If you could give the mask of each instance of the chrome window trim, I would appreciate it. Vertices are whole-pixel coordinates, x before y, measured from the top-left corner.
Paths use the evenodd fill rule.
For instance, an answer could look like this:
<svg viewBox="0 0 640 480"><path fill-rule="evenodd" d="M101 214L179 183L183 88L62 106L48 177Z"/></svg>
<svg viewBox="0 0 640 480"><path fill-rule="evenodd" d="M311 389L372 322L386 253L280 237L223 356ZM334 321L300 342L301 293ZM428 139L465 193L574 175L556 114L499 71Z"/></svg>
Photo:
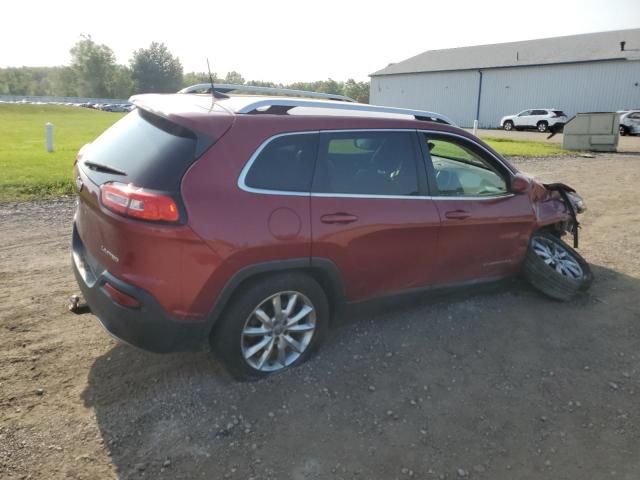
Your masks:
<svg viewBox="0 0 640 480"><path fill-rule="evenodd" d="M504 194L489 196L457 196L435 195L424 196L410 195L389 195L361 194L305 192L265 189L250 187L245 183L248 172L259 155L269 143L283 136L328 133L375 132L415 132L454 136L471 142L491 156L510 172L509 168L489 151L478 143L462 135L435 130L413 129L394 129L390 128L380 129L361 128L356 129L316 130L306 131L286 132L274 135L264 140L251 156L243 168L237 182L237 186L243 191L256 194L290 196L326 198L347 198L380 199L423 200L467 200L471 201L486 200L493 200L512 197L513 193L508 192Z"/></svg>
<svg viewBox="0 0 640 480"><path fill-rule="evenodd" d="M374 199L390 199L413 200L420 200L433 199L429 196L407 195L388 195L366 194L358 194L336 193L311 193L310 197L323 198L351 198Z"/></svg>

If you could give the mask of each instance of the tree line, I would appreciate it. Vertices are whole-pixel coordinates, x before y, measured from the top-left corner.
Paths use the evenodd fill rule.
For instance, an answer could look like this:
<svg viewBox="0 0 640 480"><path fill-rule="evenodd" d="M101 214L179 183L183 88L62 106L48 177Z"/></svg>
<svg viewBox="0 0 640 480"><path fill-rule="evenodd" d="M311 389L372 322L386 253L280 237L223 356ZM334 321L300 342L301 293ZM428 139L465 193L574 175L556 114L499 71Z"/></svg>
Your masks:
<svg viewBox="0 0 640 480"><path fill-rule="evenodd" d="M70 50L71 61L69 66L43 67L16 67L0 68L0 94L32 96L59 96L109 98L126 98L137 93L171 93L188 86L200 83L209 83L210 79L208 72L194 72L184 73L180 60L172 54L164 43L154 42L147 48L142 48L134 51L128 65L117 64L113 50L106 45L97 43L88 35L84 35ZM297 89L345 95L367 104L369 95L369 82L356 82L353 78L343 82L330 79L311 82L297 82L285 84L261 80L246 80L239 72L231 71L221 78L212 72L214 82Z"/></svg>

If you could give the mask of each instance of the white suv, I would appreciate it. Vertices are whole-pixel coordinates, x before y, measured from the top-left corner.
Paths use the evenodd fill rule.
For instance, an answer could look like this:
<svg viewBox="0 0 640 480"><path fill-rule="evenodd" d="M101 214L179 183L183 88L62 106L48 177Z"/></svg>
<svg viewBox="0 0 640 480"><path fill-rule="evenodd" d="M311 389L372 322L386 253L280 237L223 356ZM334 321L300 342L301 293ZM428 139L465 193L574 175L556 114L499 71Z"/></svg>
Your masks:
<svg viewBox="0 0 640 480"><path fill-rule="evenodd" d="M515 115L506 116L502 118L500 124L503 129L509 131L514 129L518 130L527 129L536 129L541 132L546 132L551 127L559 127L564 125L568 120L566 114L558 109L548 108L546 109L533 109L525 110Z"/></svg>
<svg viewBox="0 0 640 480"><path fill-rule="evenodd" d="M620 135L636 135L640 134L640 110L632 110L620 113L620 122L619 127Z"/></svg>

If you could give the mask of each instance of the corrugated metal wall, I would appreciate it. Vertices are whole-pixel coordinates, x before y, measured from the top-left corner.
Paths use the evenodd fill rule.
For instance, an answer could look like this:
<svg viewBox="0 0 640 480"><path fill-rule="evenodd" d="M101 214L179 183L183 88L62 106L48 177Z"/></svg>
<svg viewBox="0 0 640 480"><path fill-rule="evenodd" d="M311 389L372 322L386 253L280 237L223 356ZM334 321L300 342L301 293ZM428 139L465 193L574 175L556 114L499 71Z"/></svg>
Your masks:
<svg viewBox="0 0 640 480"><path fill-rule="evenodd" d="M617 61L577 64L483 70L483 79L480 112L480 127L498 127L501 116L516 113L527 108L560 108L571 116L578 112L601 111L613 111L631 108L640 108L640 61ZM466 127L472 126L476 111L479 76L477 71L429 73L371 77L371 103L385 105L433 110L451 117L458 125Z"/></svg>
<svg viewBox="0 0 640 480"><path fill-rule="evenodd" d="M420 74L412 74L372 77L370 89L370 103L381 105L428 110L446 115L459 125L465 125L473 122L476 107L479 73L474 71L463 71L461 72L451 72Z"/></svg>

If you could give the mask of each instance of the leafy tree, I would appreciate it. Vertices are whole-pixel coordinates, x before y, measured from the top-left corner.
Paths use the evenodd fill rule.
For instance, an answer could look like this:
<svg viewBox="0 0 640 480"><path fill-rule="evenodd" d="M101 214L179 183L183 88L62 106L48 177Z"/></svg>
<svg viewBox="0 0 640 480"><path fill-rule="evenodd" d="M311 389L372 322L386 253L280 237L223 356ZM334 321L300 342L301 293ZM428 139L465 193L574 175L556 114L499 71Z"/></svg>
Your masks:
<svg viewBox="0 0 640 480"><path fill-rule="evenodd" d="M113 98L125 99L135 93L135 86L131 71L128 67L121 65L117 65L113 76L111 89Z"/></svg>
<svg viewBox="0 0 640 480"><path fill-rule="evenodd" d="M75 44L70 51L71 55L71 67L76 78L77 92L79 96L93 97L108 97L112 95L111 84L116 70L115 57L113 51L106 45L98 44L92 40L91 35L82 35L82 39Z"/></svg>
<svg viewBox="0 0 640 480"><path fill-rule="evenodd" d="M232 71L228 72L225 78L225 83L234 84L245 84L245 80L240 73L239 73L235 71Z"/></svg>
<svg viewBox="0 0 640 480"><path fill-rule="evenodd" d="M130 64L136 91L140 93L164 93L175 92L182 88L183 78L183 68L179 59L173 56L164 43L152 42L149 48L134 51Z"/></svg>
<svg viewBox="0 0 640 480"><path fill-rule="evenodd" d="M11 95L28 95L29 93L30 76L26 68L11 68L3 69L0 75L0 93Z"/></svg>
<svg viewBox="0 0 640 480"><path fill-rule="evenodd" d="M343 94L347 96L352 98L361 103L369 103L369 82L357 82L352 79L348 79L345 83L343 87Z"/></svg>
<svg viewBox="0 0 640 480"><path fill-rule="evenodd" d="M283 84L278 84L274 82L258 80L251 80L245 83L248 85L262 87L269 87L273 88L276 87L281 88Z"/></svg>
<svg viewBox="0 0 640 480"><path fill-rule="evenodd" d="M56 67L51 69L51 71L48 76L50 79L51 90L50 94L60 96L78 96L77 87L77 79L73 69L70 67Z"/></svg>
<svg viewBox="0 0 640 480"><path fill-rule="evenodd" d="M183 87L186 87L198 84L210 83L210 80L208 72L191 72L183 75ZM214 82L222 83L222 79L218 77L214 71L211 75L213 78Z"/></svg>

